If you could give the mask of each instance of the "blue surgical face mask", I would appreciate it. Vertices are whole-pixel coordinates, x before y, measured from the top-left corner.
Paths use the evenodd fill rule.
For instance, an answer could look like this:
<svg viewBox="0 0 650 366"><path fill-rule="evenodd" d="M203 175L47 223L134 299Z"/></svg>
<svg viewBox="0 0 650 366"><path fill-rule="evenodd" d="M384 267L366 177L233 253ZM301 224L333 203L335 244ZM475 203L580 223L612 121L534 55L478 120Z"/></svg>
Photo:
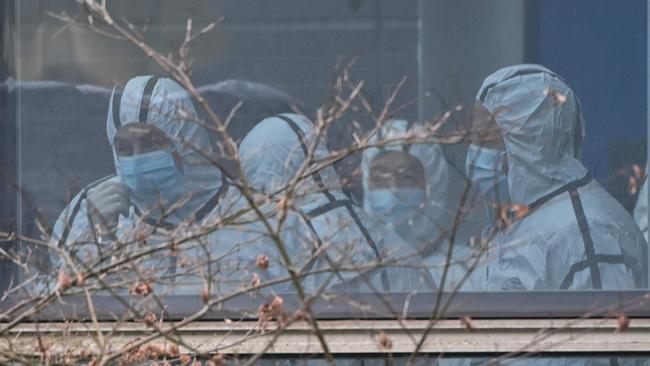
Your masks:
<svg viewBox="0 0 650 366"><path fill-rule="evenodd" d="M426 198L426 191L422 188L381 188L371 190L367 193L370 212L372 216L379 217L406 241L415 245L419 245L430 238L431 226L427 219L427 215L423 212Z"/></svg>
<svg viewBox="0 0 650 366"><path fill-rule="evenodd" d="M369 207L371 215L375 216L392 225L397 232L406 231L413 226L413 220L422 214L422 210L425 204L426 194L424 189L418 188L382 188L380 189L373 189L367 192Z"/></svg>
<svg viewBox="0 0 650 366"><path fill-rule="evenodd" d="M176 166L172 153L165 150L156 150L150 152L129 156L118 156L118 173L121 178L129 188L136 199L152 204L162 199L170 202L176 199L175 189L183 177L183 176Z"/></svg>
<svg viewBox="0 0 650 366"><path fill-rule="evenodd" d="M490 203L502 204L510 202L507 178L505 168L506 152L470 144L466 161L466 171L470 178L473 187L481 197Z"/></svg>

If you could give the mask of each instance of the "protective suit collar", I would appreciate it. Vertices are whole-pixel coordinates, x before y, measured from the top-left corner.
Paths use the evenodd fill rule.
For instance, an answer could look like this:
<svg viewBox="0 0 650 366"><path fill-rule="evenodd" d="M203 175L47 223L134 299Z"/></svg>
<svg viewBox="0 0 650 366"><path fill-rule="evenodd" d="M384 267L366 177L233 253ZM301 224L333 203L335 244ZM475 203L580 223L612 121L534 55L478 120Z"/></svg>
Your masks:
<svg viewBox="0 0 650 366"><path fill-rule="evenodd" d="M486 78L477 94L477 99L491 112L501 131L505 143L509 169L508 174L508 186L512 203L528 205L570 183L584 177L588 172L578 159L581 144L585 134L584 123L580 111L579 102L572 89L560 78L549 70L539 65L516 65L499 70Z"/></svg>
<svg viewBox="0 0 650 366"><path fill-rule="evenodd" d="M112 145L115 166L118 166L117 152L113 141L118 129L125 124L134 123L145 123L153 125L166 133L173 143L181 159L185 178L178 188L186 202L165 220L174 225L193 216L199 219L211 212L227 189L227 182L223 174L209 159L216 157L207 131L201 124L189 93L173 80L151 76L139 76L130 80L121 91L116 85L111 96L106 124L108 141ZM134 200L136 213L148 211L143 203Z"/></svg>

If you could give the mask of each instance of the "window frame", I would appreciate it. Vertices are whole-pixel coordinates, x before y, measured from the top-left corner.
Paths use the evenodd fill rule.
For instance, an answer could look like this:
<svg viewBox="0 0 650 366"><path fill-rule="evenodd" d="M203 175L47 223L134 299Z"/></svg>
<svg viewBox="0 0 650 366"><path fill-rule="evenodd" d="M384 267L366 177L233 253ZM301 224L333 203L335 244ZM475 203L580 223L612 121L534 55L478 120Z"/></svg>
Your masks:
<svg viewBox="0 0 650 366"><path fill-rule="evenodd" d="M629 318L650 319L650 290L613 291L599 290L565 291L553 291L464 292L450 293L343 293L331 294L337 298L330 301L320 297L311 307L318 320L364 320L399 319L428 320L436 316L440 319L451 320L466 317L489 320L544 319L612 319L622 315ZM256 319L259 307L269 301L269 296L262 294L254 296L247 293L232 298L209 310L201 317L200 321L220 321L226 319ZM56 322L74 319L78 321L91 320L87 307L87 299L84 294L63 295L51 303L30 319L34 321ZM165 308L161 309L151 294L149 310L159 313L163 312L165 319L172 321L180 321L200 310L206 305L199 293L195 295L161 295L156 297ZM141 296L126 294L115 295L92 295L95 315L99 321L114 321L118 313L121 319L138 320L137 317L125 315L129 313L128 306L145 303ZM0 314L11 310L11 314L19 314L22 308L29 307L32 297L12 296L0 302ZM277 294L283 298L285 312L291 313L301 308L299 296L294 293ZM442 311L432 313L439 297Z"/></svg>
<svg viewBox="0 0 650 366"><path fill-rule="evenodd" d="M506 355L517 356L524 355L554 357L567 356L595 357L650 356L650 319L639 319L632 321L626 330L622 332L616 319L550 319L503 319L473 320L471 330L463 323L457 320L439 320L431 329L419 353L461 357L498 357ZM355 320L349 321L333 320L319 321L319 327L333 355L376 356L388 353L408 355L415 349L415 343L429 326L427 320ZM38 355L40 351L38 339L42 337L53 344L65 344L69 347L82 346L94 353L99 353L99 349L92 338L99 331L112 334L110 347L117 349L141 342L145 344L159 344L166 342L163 337L144 324L128 322L117 324L110 322L86 323L49 323L23 323L10 331L17 343L13 346ZM264 350L267 343L273 339L278 323L267 323L267 332L261 332L258 322L253 321L207 321L192 323L174 330L174 334L201 353L219 352L236 355L254 355ZM291 357L322 354L321 346L310 325L305 322L298 322L285 329L269 349L265 351L265 355ZM390 349L383 348L377 338L381 332L392 342ZM173 322L165 322L160 325L162 332L176 326ZM0 345L0 352L6 351L7 344L3 341ZM188 353L188 349L181 347L181 353Z"/></svg>

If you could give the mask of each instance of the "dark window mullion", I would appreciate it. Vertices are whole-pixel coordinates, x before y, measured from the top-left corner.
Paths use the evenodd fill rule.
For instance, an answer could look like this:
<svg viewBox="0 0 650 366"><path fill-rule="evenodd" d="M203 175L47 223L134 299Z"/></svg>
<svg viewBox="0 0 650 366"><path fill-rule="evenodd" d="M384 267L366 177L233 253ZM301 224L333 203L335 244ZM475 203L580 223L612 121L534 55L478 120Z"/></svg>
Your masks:
<svg viewBox="0 0 650 366"><path fill-rule="evenodd" d="M0 231L7 233L16 232L17 191L14 184L17 173L17 160L16 127L15 111L16 105L10 96L7 84L3 83L0 87L0 221ZM14 54L13 50L14 44L13 29L14 21L13 17L15 5L13 1L5 1L0 7L0 38L2 42L3 55L0 59L0 77L3 81L15 76L14 69ZM0 257L0 293L6 290L16 271L16 267L8 259ZM17 241L1 241L0 247L7 252L15 251Z"/></svg>

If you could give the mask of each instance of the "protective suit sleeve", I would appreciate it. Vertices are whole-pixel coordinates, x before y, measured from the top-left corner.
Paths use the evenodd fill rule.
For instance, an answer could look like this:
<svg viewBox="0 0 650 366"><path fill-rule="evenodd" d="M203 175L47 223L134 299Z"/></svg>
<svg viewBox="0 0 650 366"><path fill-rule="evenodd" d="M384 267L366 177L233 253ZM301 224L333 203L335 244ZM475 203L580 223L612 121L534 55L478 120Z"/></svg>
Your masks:
<svg viewBox="0 0 650 366"><path fill-rule="evenodd" d="M87 197L95 192L95 189L103 183L117 181L116 177L102 179L101 181L91 184L76 195L61 213L55 223L49 242L52 247L71 251L85 244L94 243L102 239L100 233L95 231L91 223L93 220L89 214ZM61 264L60 258L55 258L52 262Z"/></svg>

